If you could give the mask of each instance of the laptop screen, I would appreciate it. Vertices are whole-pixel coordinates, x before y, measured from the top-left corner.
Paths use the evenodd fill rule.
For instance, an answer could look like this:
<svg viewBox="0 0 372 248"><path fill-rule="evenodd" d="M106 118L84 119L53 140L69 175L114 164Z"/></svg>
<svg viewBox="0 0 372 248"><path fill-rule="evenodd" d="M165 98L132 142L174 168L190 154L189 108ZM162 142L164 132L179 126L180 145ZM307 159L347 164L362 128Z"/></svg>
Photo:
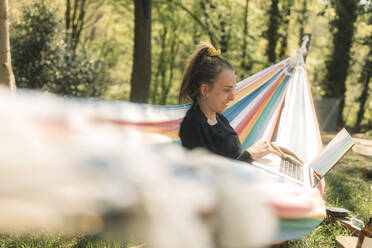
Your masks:
<svg viewBox="0 0 372 248"><path fill-rule="evenodd" d="M309 167L310 167L318 174L323 177L336 163L339 159L340 160L343 156L354 144L352 139L348 132L344 128L337 133L337 134L319 154L316 158L309 163Z"/></svg>

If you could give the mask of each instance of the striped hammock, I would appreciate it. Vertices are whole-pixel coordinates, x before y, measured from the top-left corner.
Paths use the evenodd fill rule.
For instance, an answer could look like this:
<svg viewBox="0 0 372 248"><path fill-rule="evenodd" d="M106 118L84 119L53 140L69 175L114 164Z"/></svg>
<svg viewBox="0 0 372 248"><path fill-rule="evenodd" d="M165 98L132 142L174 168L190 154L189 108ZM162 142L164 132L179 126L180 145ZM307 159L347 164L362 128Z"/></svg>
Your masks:
<svg viewBox="0 0 372 248"><path fill-rule="evenodd" d="M235 98L223 113L237 133L245 150L259 139L266 139L275 141L281 145L294 151L305 163L311 160L318 154L322 147L321 139L304 63L296 63L293 58L289 58L269 67L238 83L235 92ZM180 143L178 134L180 125L184 116L191 104L171 106L164 106L118 102L104 103L98 102L96 108L104 107L108 104L114 106L117 111L106 113L101 112L97 121L114 123L120 125L133 126L147 132L168 136L174 143Z"/></svg>
<svg viewBox="0 0 372 248"><path fill-rule="evenodd" d="M238 83L236 88L234 101L230 103L224 114L237 133L242 144L245 149L259 139L266 139L275 141L282 146L289 148L297 154L305 163L312 160L322 148L322 144L305 66L301 54L294 57L286 59L261 71ZM107 103L103 105L112 104L116 110L109 113L102 111L96 121L101 122L109 122L116 125L131 126L138 128L144 131L168 137L171 142L180 143L178 133L180 125L184 116L191 104L172 106L158 106L145 104L121 103ZM273 199L271 203L274 207L280 220L280 230L275 241L296 239L304 237L322 221L325 215L325 204L322 197L323 189L323 180L316 189L303 189L303 195L298 198L285 197L285 193L277 191L278 199ZM99 103L96 107L100 107L103 103Z"/></svg>
<svg viewBox="0 0 372 248"><path fill-rule="evenodd" d="M310 160L321 150L322 146L317 120L304 64L296 65L288 58L238 83L235 92L235 98L223 113L237 133L242 144L245 149L261 138L273 140L291 149L306 162ZM191 104L171 106L141 104L106 102L106 104L114 104L118 109L125 109L125 113L114 111L110 113L102 113L98 121L106 121L124 125L133 126L147 132L155 133L167 136L174 142L179 143L178 131L183 118Z"/></svg>

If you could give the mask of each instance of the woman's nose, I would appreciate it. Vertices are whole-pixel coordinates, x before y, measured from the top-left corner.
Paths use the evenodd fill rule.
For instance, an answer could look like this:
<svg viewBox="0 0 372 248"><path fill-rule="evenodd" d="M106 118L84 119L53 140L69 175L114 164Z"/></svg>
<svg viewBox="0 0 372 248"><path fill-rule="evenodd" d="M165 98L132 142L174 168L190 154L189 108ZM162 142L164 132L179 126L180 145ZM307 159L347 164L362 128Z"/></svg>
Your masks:
<svg viewBox="0 0 372 248"><path fill-rule="evenodd" d="M230 101L234 100L234 92L231 92L229 95L229 99Z"/></svg>

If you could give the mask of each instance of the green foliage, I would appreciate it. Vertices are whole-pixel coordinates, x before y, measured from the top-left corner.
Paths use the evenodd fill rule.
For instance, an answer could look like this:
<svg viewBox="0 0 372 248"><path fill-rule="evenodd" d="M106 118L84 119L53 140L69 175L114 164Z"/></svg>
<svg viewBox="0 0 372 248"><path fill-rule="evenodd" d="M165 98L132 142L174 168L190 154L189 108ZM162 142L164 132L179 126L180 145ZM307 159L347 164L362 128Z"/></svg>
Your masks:
<svg viewBox="0 0 372 248"><path fill-rule="evenodd" d="M17 87L21 88L40 89L59 94L86 97L96 97L101 95L104 88L102 83L105 75L100 69L100 61L91 59L89 55L83 52L79 53L74 52L63 40L64 32L58 25L59 21L56 17L56 9L51 8L42 2L36 2L29 6L23 8L21 19L12 28L10 33L12 60L13 68L16 79Z"/></svg>
<svg viewBox="0 0 372 248"><path fill-rule="evenodd" d="M53 36L57 33L56 28L57 24L57 20L55 20L53 11L48 9L43 3L37 3L32 6L23 9L23 16L15 25L11 26L10 34L10 38L13 68L17 83L17 87L23 88L40 89L46 83L44 65L49 62L44 59L47 52L52 49Z"/></svg>
<svg viewBox="0 0 372 248"><path fill-rule="evenodd" d="M19 0L12 0L9 7L11 27L13 62L17 64L14 69L17 77L17 84L21 87L40 88L66 94L88 96L103 93L102 97L109 99L129 100L129 94L133 55L134 5L132 0L87 0L86 14L87 20L83 30L77 52L78 57L82 56L81 60L73 58L65 47L64 27L65 0L52 0L44 1L49 5L58 6L54 10L49 7L45 11L52 11L54 15L43 19L32 14L34 31L25 28L26 22L21 20L20 5L31 5L35 1ZM267 14L270 8L271 1L248 0L248 11L245 12L247 0L201 0L157 0L152 2L152 73L150 103L159 104L178 104L177 96L187 58L199 41L213 41L216 47L224 51L222 55L234 65L238 82L272 64L268 62L266 50L268 46L267 37L263 36L269 25L269 18ZM341 15L335 7L340 1L287 0L278 2L278 25L275 50L275 61L293 55L299 47L301 33L311 33L311 41L306 62L309 79L314 98L318 99L327 94L326 80L329 69L326 62L333 57L344 55L344 48L334 48L332 40L337 29L330 28ZM358 99L362 91L359 79L370 47L365 43L372 32L372 25L369 21L371 7L366 5L363 11L358 8L350 54L350 67L347 71L344 116L347 126L355 126L359 104ZM362 128L370 128L372 121L371 101L371 85L362 122ZM37 26L51 26L55 25L54 38L47 35L51 31ZM86 60L86 70L79 71L75 66ZM49 59L50 50L59 55L67 53L67 55ZM39 61L50 61L54 66L45 66ZM332 80L339 77L345 70L341 70ZM15 30L18 24L22 24L24 28ZM59 69L59 74L47 73ZM87 80L83 80L89 71L91 73ZM244 20L248 20L245 33ZM68 86L57 87L61 83ZM99 63L95 60L90 58L99 58ZM161 36L166 29L166 36ZM65 56L67 61L77 61L65 63Z"/></svg>
<svg viewBox="0 0 372 248"><path fill-rule="evenodd" d="M42 89L55 93L63 95L69 95L83 97L99 97L102 93L104 89L104 73L100 71L101 62L92 60L84 53L79 55L75 54L65 43L58 43L56 47L51 51L46 68L48 81L44 85Z"/></svg>

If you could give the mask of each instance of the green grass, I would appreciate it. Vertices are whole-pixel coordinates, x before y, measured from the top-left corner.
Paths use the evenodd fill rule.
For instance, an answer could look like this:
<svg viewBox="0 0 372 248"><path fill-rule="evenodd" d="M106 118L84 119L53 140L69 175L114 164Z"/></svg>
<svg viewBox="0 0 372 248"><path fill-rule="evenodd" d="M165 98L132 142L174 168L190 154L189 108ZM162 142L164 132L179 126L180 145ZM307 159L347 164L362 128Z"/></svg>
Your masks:
<svg viewBox="0 0 372 248"><path fill-rule="evenodd" d="M31 234L26 236L12 235L4 235L0 236L0 248L124 248L138 244L138 242L132 242L120 240L106 240L96 235L90 235L73 237L67 238L60 235L49 235Z"/></svg>
<svg viewBox="0 0 372 248"><path fill-rule="evenodd" d="M343 227L338 224L331 224L325 220L324 222L311 232L306 238L299 240L290 241L280 247L285 248L322 248L326 248L335 247L335 237L339 235L349 235L348 231Z"/></svg>
<svg viewBox="0 0 372 248"><path fill-rule="evenodd" d="M342 207L352 211L352 216L356 217L362 220L366 223L369 217L372 216L372 189L371 191L372 180L365 179L362 175L361 169L372 165L372 157L362 156L350 151L326 177L326 184L325 199L328 206ZM4 235L0 236L0 248L75 248L124 248L139 242L120 241L106 240L97 236L80 236L67 238L60 235L40 235L34 234L29 236L9 235ZM337 224L331 224L325 221L315 229L306 237L300 240L292 240L280 246L284 248L331 247L335 247L335 237L339 235L350 235L344 228ZM326 144L329 140L330 136L323 136Z"/></svg>
<svg viewBox="0 0 372 248"><path fill-rule="evenodd" d="M41 247L45 248L64 247L73 247L69 244L72 244L70 239L63 238L57 235L51 236L53 235L43 235L31 234L27 236L21 236L14 234L16 235L4 235L0 236L0 247L3 248L30 248Z"/></svg>

